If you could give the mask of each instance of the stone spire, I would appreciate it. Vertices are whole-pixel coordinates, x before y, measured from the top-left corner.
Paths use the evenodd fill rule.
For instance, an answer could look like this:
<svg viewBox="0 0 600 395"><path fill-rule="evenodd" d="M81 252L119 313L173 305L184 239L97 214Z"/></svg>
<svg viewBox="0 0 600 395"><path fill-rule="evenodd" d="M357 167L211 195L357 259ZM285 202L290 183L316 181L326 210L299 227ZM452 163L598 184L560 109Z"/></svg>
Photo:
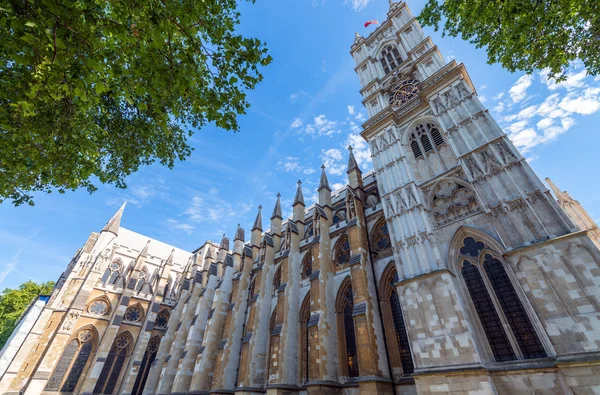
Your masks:
<svg viewBox="0 0 600 395"><path fill-rule="evenodd" d="M320 181L318 190L326 189L330 191L331 191L325 170L325 166L323 163L321 167L322 170L320 178Z"/></svg>
<svg viewBox="0 0 600 395"><path fill-rule="evenodd" d="M225 236L227 235L223 234L219 249L229 250L229 239Z"/></svg>
<svg viewBox="0 0 600 395"><path fill-rule="evenodd" d="M347 173L349 173L354 170L361 172L354 155L352 146L350 145L348 148L349 153L348 164Z"/></svg>
<svg viewBox="0 0 600 395"><path fill-rule="evenodd" d="M297 185L297 189L294 200L293 205L300 204L305 206L303 194L301 186L302 183L301 180L298 180Z"/></svg>
<svg viewBox="0 0 600 395"><path fill-rule="evenodd" d="M261 213L262 209L262 205L259 205L258 210L257 216L254 223L252 230L253 232L256 228L257 229L262 231L262 217Z"/></svg>
<svg viewBox="0 0 600 395"><path fill-rule="evenodd" d="M102 230L102 232L108 232L112 233L116 236L118 236L118 233L123 212L126 205L126 201L123 204L110 220L108 222Z"/></svg>
<svg viewBox="0 0 600 395"><path fill-rule="evenodd" d="M276 218L282 219L282 212L280 202L281 193L278 193L276 203L272 213L271 220L272 220Z"/></svg>
<svg viewBox="0 0 600 395"><path fill-rule="evenodd" d="M149 239L146 244L142 250L140 254L140 257L147 257L148 251L149 246L151 241Z"/></svg>
<svg viewBox="0 0 600 395"><path fill-rule="evenodd" d="M570 196L568 192L564 191L562 191L552 182L550 178L546 178L545 180L548 184L553 192L557 198L557 199L561 204L568 201L573 201L574 199Z"/></svg>
<svg viewBox="0 0 600 395"><path fill-rule="evenodd" d="M237 226L237 228L236 233L234 238L234 242L235 240L239 240L243 242L245 238L244 231L243 227L242 229L239 223Z"/></svg>

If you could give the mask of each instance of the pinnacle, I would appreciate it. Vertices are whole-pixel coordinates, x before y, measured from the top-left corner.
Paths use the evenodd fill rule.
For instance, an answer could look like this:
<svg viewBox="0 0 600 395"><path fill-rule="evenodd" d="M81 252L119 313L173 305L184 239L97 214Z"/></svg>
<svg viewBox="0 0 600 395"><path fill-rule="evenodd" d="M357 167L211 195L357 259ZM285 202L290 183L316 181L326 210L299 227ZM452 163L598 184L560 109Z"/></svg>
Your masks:
<svg viewBox="0 0 600 395"><path fill-rule="evenodd" d="M127 202L124 202L123 204L110 220L108 222L102 230L104 233L104 231L113 233L116 236L118 236L118 232L120 227L121 218Z"/></svg>
<svg viewBox="0 0 600 395"><path fill-rule="evenodd" d="M261 213L262 209L262 205L259 205L258 210L257 216L254 223L252 230L252 231L257 230L261 230L262 232L262 215Z"/></svg>
<svg viewBox="0 0 600 395"><path fill-rule="evenodd" d="M348 149L349 153L347 173L349 173L354 170L361 172L353 153L353 149L351 145L349 145Z"/></svg>
<svg viewBox="0 0 600 395"><path fill-rule="evenodd" d="M320 190L324 188L329 190L331 191L325 170L325 166L326 165L322 164L321 169L322 169L319 186L318 190Z"/></svg>
<svg viewBox="0 0 600 395"><path fill-rule="evenodd" d="M272 213L271 220L275 219L276 218L282 219L282 212L280 202L281 193L276 194L277 198L275 206Z"/></svg>
<svg viewBox="0 0 600 395"><path fill-rule="evenodd" d="M243 242L245 238L244 233L244 229L242 228L241 227L239 223L238 223L236 232L234 240L239 240Z"/></svg>
<svg viewBox="0 0 600 395"><path fill-rule="evenodd" d="M297 189L294 200L293 205L300 204L304 205L304 199L302 190L301 185L302 184L301 180L298 180L297 185Z"/></svg>

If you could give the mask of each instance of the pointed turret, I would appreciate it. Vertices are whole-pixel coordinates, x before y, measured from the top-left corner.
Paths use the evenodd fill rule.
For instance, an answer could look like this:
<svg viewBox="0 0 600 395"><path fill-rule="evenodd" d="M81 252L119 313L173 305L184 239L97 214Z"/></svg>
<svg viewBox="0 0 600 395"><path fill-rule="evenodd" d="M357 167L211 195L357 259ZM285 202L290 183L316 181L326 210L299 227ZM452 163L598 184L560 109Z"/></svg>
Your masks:
<svg viewBox="0 0 600 395"><path fill-rule="evenodd" d="M243 227L242 229L240 225L238 222L236 233L234 239L234 241L240 241L244 242L245 236Z"/></svg>
<svg viewBox="0 0 600 395"><path fill-rule="evenodd" d="M226 234L223 234L221 242L219 248L221 250L229 250L229 240L226 236Z"/></svg>
<svg viewBox="0 0 600 395"><path fill-rule="evenodd" d="M278 193L276 203L272 213L271 220L275 219L276 218L283 219L282 216L282 212L280 202L281 193Z"/></svg>
<svg viewBox="0 0 600 395"><path fill-rule="evenodd" d="M568 192L564 191L562 191L552 182L550 178L546 178L545 180L548 184L555 195L557 199L561 204L567 201L573 201L572 197L570 196Z"/></svg>
<svg viewBox="0 0 600 395"><path fill-rule="evenodd" d="M349 153L347 175L348 173L348 184L353 188L362 188L363 186L362 173L360 169L353 153L353 149L351 145L348 148Z"/></svg>
<svg viewBox="0 0 600 395"><path fill-rule="evenodd" d="M262 213L261 215L262 209L262 205L259 205L258 210L258 211L252 230L253 232L256 228L257 229L262 231Z"/></svg>
<svg viewBox="0 0 600 395"><path fill-rule="evenodd" d="M318 190L326 189L330 191L331 191L328 180L325 170L325 166L323 163L321 167L322 170L320 178L320 181Z"/></svg>
<svg viewBox="0 0 600 395"><path fill-rule="evenodd" d="M142 250L140 254L140 257L147 257L149 245L150 245L150 239L149 239L146 244Z"/></svg>
<svg viewBox="0 0 600 395"><path fill-rule="evenodd" d="M561 191L549 178L545 178L546 181L556 196L558 201L559 205L569 217L577 228L581 230L590 230L593 237L600 239L600 232L598 232L598 226L594 220L578 201L572 198L567 191Z"/></svg>
<svg viewBox="0 0 600 395"><path fill-rule="evenodd" d="M258 247L260 244L262 232L262 206L260 205L259 204L258 211L251 233L251 246L254 247Z"/></svg>
<svg viewBox="0 0 600 395"><path fill-rule="evenodd" d="M331 197L331 191L325 170L325 166L323 164L320 169L322 169L319 186L318 191L318 203L323 207L331 207L332 200Z"/></svg>
<svg viewBox="0 0 600 395"><path fill-rule="evenodd" d="M298 204L305 205L304 200L303 194L301 186L302 183L301 180L298 180L297 185L297 189L294 200L293 204L294 206Z"/></svg>
<svg viewBox="0 0 600 395"><path fill-rule="evenodd" d="M126 201L123 204L110 220L108 222L102 230L102 232L108 232L112 233L116 236L118 236L118 232L120 227L121 220L124 209L126 205Z"/></svg>

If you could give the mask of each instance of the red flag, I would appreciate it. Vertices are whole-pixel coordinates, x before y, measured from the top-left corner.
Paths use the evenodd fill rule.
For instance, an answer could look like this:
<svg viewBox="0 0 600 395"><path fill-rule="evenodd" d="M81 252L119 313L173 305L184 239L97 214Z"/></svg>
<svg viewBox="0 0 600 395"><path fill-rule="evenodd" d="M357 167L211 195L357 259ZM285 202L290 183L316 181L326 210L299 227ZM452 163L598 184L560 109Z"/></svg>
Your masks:
<svg viewBox="0 0 600 395"><path fill-rule="evenodd" d="M367 21L364 25L365 28L372 24L374 24L379 25L379 24L378 20L369 20L371 21Z"/></svg>

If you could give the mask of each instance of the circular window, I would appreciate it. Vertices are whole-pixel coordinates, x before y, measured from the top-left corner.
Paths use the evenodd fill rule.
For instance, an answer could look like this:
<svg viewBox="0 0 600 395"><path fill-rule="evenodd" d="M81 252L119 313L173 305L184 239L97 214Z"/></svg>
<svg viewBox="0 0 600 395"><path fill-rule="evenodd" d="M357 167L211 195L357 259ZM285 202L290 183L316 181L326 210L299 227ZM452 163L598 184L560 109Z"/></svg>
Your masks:
<svg viewBox="0 0 600 395"><path fill-rule="evenodd" d="M89 313L97 316L101 316L105 315L108 311L109 307L108 303L104 300L96 300L90 305L88 309Z"/></svg>
<svg viewBox="0 0 600 395"><path fill-rule="evenodd" d="M155 324L155 328L159 329L163 329L167 327L169 317L167 312L163 311L164 312L159 313L156 319Z"/></svg>
<svg viewBox="0 0 600 395"><path fill-rule="evenodd" d="M135 306L130 308L129 308L126 312L124 317L126 321L133 322L139 322L142 316L142 312L140 307Z"/></svg>
<svg viewBox="0 0 600 395"><path fill-rule="evenodd" d="M82 331L78 334L78 338L80 342L84 343L90 341L92 338L92 332L89 330L87 329Z"/></svg>
<svg viewBox="0 0 600 395"><path fill-rule="evenodd" d="M152 341L148 346L148 348L149 354L153 354L157 352L159 346L158 341Z"/></svg>
<svg viewBox="0 0 600 395"><path fill-rule="evenodd" d="M115 344L116 344L118 348L122 349L128 346L129 344L129 340L127 336L123 335L117 339Z"/></svg>

